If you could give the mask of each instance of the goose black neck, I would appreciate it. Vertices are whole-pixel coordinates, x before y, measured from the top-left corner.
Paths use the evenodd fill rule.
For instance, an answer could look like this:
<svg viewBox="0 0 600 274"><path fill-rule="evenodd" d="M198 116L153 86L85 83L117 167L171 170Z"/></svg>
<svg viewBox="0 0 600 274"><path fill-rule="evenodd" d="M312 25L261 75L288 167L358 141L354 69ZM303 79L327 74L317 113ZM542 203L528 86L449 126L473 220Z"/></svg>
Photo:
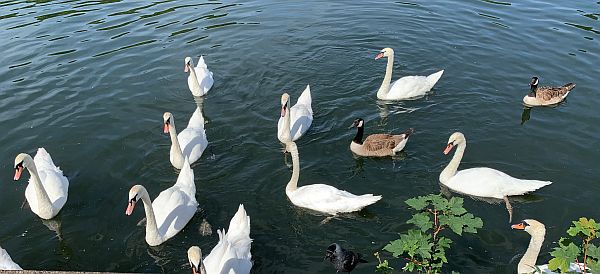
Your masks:
<svg viewBox="0 0 600 274"><path fill-rule="evenodd" d="M362 141L364 130L364 128L362 127L357 127L357 133L353 140L353 142L354 142L361 145L363 144L363 139Z"/></svg>
<svg viewBox="0 0 600 274"><path fill-rule="evenodd" d="M536 95L536 93L538 85L537 84L535 85L531 85L531 93L534 98Z"/></svg>

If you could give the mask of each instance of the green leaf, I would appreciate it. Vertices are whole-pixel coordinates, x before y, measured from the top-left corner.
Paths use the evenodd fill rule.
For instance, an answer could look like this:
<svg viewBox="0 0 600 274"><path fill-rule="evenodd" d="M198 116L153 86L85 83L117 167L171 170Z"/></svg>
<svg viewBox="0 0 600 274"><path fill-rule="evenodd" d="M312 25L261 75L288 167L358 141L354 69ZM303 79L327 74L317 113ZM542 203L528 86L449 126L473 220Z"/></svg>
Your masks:
<svg viewBox="0 0 600 274"><path fill-rule="evenodd" d="M449 205L449 210L455 215L461 215L467 212L467 211L463 206L463 199L459 197L453 197L449 200L448 207Z"/></svg>
<svg viewBox="0 0 600 274"><path fill-rule="evenodd" d="M419 211L424 209L428 204L428 200L426 197L420 196L421 197L417 197L406 200L405 203L414 209Z"/></svg>
<svg viewBox="0 0 600 274"><path fill-rule="evenodd" d="M414 214L412 218L411 219L407 221L407 223L416 225L423 232L425 232L433 227L433 223L430 216L431 215L426 212L422 212L420 213Z"/></svg>
<svg viewBox="0 0 600 274"><path fill-rule="evenodd" d="M411 229L405 234L401 234L399 239L391 242L382 249L392 253L393 257L399 257L406 253L410 258L414 258L417 254L422 258L427 258L427 259L431 257L430 251L433 244L430 242L432 238L431 235L422 233L418 230Z"/></svg>
<svg viewBox="0 0 600 274"><path fill-rule="evenodd" d="M567 242L565 238L561 238L559 242L559 247L555 247L553 251L550 253L553 257L549 262L549 269L554 271L555 270L560 269L563 273L568 271L571 262L575 262L576 258L580 255L580 248L570 241L567 246L563 243Z"/></svg>
<svg viewBox="0 0 600 274"><path fill-rule="evenodd" d="M430 195L429 198L431 199L431 203L435 208L436 210L441 211L447 211L449 208L449 203L447 199L441 195L437 194L439 195Z"/></svg>
<svg viewBox="0 0 600 274"><path fill-rule="evenodd" d="M590 257L591 257L597 260L600 260L600 247L595 246L594 244L590 244L588 247L587 256Z"/></svg>

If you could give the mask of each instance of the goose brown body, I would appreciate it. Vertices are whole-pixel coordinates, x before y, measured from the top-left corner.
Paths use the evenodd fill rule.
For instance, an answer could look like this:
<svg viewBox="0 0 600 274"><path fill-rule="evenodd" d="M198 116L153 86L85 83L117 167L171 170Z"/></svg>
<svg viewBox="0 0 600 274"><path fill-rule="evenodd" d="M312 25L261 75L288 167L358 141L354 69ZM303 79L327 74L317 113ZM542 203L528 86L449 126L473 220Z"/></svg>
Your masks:
<svg viewBox="0 0 600 274"><path fill-rule="evenodd" d="M562 86L558 87L554 87L548 86L538 87L538 78L533 76L531 83L530 82L531 91L528 95L523 98L523 102L528 105L535 106L539 106L552 105L557 104L561 102L566 98L569 93L576 85L575 83L568 83Z"/></svg>
<svg viewBox="0 0 600 274"><path fill-rule="evenodd" d="M412 128L407 129L404 133L396 135L388 134L373 134L366 137L363 142L362 138L364 131L364 120L357 118L351 127L356 127L358 130L356 135L350 145L350 148L352 152L360 156L375 157L393 156L404 148L409 137L413 132Z"/></svg>

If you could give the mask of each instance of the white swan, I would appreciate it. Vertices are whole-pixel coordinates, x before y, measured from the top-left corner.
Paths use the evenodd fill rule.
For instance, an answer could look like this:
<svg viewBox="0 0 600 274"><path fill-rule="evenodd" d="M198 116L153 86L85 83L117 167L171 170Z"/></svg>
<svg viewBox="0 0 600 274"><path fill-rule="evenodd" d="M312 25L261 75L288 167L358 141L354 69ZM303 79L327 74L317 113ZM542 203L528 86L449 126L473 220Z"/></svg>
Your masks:
<svg viewBox="0 0 600 274"><path fill-rule="evenodd" d="M290 96L286 93L282 94L281 101L281 116L278 122L278 138L282 143L286 143L290 141L295 141L301 137L309 128L313 120L313 113L311 105L311 94L309 85L308 84L293 107L290 107Z"/></svg>
<svg viewBox="0 0 600 274"><path fill-rule="evenodd" d="M202 254L201 249L197 246L193 246L188 249L188 259L192 268L193 273L212 274L249 274L252 267L251 254L251 240L249 236L250 232L250 218L245 211L244 206L240 204L237 212L231 220L229 226L229 231L225 233L225 229L217 230L219 237L219 241L207 257L202 260Z"/></svg>
<svg viewBox="0 0 600 274"><path fill-rule="evenodd" d="M170 161L175 168L181 169L184 161L184 157L188 158L190 164L198 160L206 148L208 143L204 127L204 118L199 107L198 106L190 119L187 127L178 134L177 134L173 115L169 112L165 112L163 116L164 124L164 133L169 133L172 144L170 150Z"/></svg>
<svg viewBox="0 0 600 274"><path fill-rule="evenodd" d="M399 100L411 98L424 95L427 92L433 88L433 87L441 77L444 71L445 70L441 70L428 76L406 76L396 80L390 88L394 58L394 51L390 48L383 48L380 52L374 59L379 59L386 56L388 58L385 76L383 81L377 93L377 98L381 100Z"/></svg>
<svg viewBox="0 0 600 274"><path fill-rule="evenodd" d="M126 210L126 215L131 215L137 202L141 199L144 206L146 217L146 231L145 240L151 246L156 246L161 244L181 231L193 216L195 214L198 204L195 197L196 189L194 182L194 175L191 169L186 157L182 168L175 184L171 187L162 191L152 203L147 191L142 185L135 185L130 189L129 194L128 206Z"/></svg>
<svg viewBox="0 0 600 274"><path fill-rule="evenodd" d="M544 224L536 220L530 219L526 219L520 223L511 226L512 229L524 230L532 236L527 250L521 259L518 264L518 273L555 273L548 269L548 264L536 266L536 262L544 240L546 231ZM583 268L583 264L571 263L569 267L569 273L575 272L577 273L581 273Z"/></svg>
<svg viewBox="0 0 600 274"><path fill-rule="evenodd" d="M16 156L14 165L15 171L14 180L18 181L24 168L27 168L30 174L29 183L25 191L25 195L32 211L42 219L50 219L57 215L67 201L68 193L69 181L63 174L59 167L55 166L51 157L44 148L39 148L33 160L30 155L23 153Z"/></svg>
<svg viewBox="0 0 600 274"><path fill-rule="evenodd" d="M456 172L463 156L466 146L466 140L463 134L459 132L455 132L450 136L447 146L444 151L444 154L448 154L454 146L457 146L456 152L448 165L441 173L438 180L444 185L457 192L473 196L504 199L509 213L509 223L512 219L512 208L507 196L522 195L553 183L549 181L529 180L517 179L497 170L485 167L479 167L461 170Z"/></svg>
<svg viewBox="0 0 600 274"><path fill-rule="evenodd" d="M187 74L189 71L188 82L188 86L190 90L194 96L202 96L206 94L211 88L214 82L213 77L213 73L209 71L203 57L202 55L199 60L195 68L191 57L185 57L185 63L184 70Z"/></svg>
<svg viewBox="0 0 600 274"><path fill-rule="evenodd" d="M373 194L355 195L346 191L340 190L332 186L324 184L315 184L297 187L299 176L300 167L298 150L295 142L290 142L286 144L286 149L292 154L293 170L292 176L286 187L286 194L292 203L297 206L325 213L334 215L338 213L344 213L357 211L380 200L382 196L374 196Z"/></svg>
<svg viewBox="0 0 600 274"><path fill-rule="evenodd" d="M0 247L0 270L22 270L22 269L18 264L13 261L7 251Z"/></svg>

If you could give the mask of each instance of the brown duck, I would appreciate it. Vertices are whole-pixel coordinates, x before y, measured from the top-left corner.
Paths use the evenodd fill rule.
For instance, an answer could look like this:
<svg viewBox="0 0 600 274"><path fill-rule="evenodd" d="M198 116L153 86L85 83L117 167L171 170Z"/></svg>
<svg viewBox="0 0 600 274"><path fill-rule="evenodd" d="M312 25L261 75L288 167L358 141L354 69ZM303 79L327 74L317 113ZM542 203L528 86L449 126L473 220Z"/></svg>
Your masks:
<svg viewBox="0 0 600 274"><path fill-rule="evenodd" d="M561 102L565 99L572 89L576 86L575 83L568 83L560 87L538 87L538 83L539 81L538 77L532 77L530 84L531 92L523 98L523 102L528 105L533 106L543 106L556 104Z"/></svg>
<svg viewBox="0 0 600 274"><path fill-rule="evenodd" d="M409 137L413 132L412 128L405 130L404 133L398 135L386 134L374 134L367 136L365 140L362 140L364 132L364 120L358 117L349 128L357 127L357 133L350 145L350 150L354 153L360 156L375 157L393 156L404 148L407 142Z"/></svg>

